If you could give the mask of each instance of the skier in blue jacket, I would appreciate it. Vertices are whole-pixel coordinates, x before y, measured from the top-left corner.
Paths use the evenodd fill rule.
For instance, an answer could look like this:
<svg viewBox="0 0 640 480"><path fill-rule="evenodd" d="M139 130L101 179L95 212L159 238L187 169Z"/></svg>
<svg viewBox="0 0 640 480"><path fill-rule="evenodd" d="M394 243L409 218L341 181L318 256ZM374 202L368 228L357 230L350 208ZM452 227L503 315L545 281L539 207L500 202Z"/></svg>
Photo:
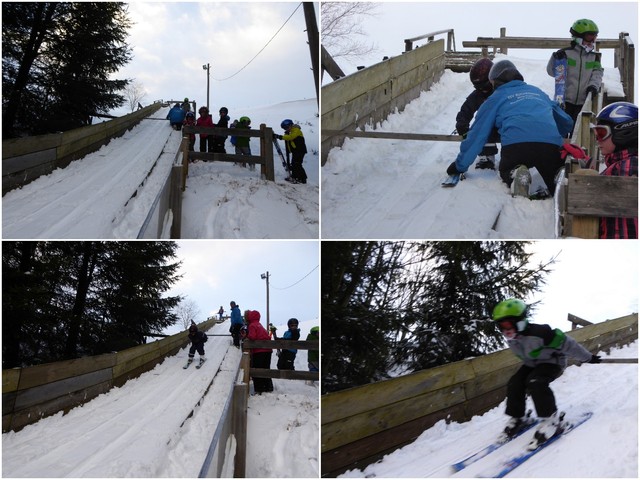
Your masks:
<svg viewBox="0 0 640 480"><path fill-rule="evenodd" d="M563 164L560 154L563 138L572 129L573 121L549 96L537 87L526 84L521 74L510 60L503 60L494 64L489 73L489 79L494 87L494 92L481 106L476 115L476 119L466 138L462 143L457 158L446 170L449 175L466 172L482 150L494 128L498 129L502 146L499 168L501 179L510 186L513 180L511 172L521 165L531 168L536 167L551 194L554 190L554 178L557 171Z"/></svg>
<svg viewBox="0 0 640 480"><path fill-rule="evenodd" d="M567 365L567 358L572 357L583 363L600 363L600 357L592 354L573 339L559 329L553 329L548 325L530 324L527 317L529 307L521 300L513 298L497 303L491 316L507 340L508 346L515 355L523 361L523 365L510 379L507 386L507 400L506 413L510 418L502 438L507 439L518 434L530 421L525 415L527 392L531 395L537 413L541 420L528 449L534 450L542 443L561 432L564 427L562 419L563 415L558 413L554 395L549 384L562 375Z"/></svg>
<svg viewBox="0 0 640 480"><path fill-rule="evenodd" d="M174 107L170 110L166 118L170 121L170 125L173 129L177 130L181 130L185 117L185 113L182 109L180 105L176 103Z"/></svg>
<svg viewBox="0 0 640 480"><path fill-rule="evenodd" d="M235 301L231 301L230 304L231 309L230 313L231 325L229 330L232 336L234 345L239 348L240 346L240 331L244 324L241 312L239 307Z"/></svg>

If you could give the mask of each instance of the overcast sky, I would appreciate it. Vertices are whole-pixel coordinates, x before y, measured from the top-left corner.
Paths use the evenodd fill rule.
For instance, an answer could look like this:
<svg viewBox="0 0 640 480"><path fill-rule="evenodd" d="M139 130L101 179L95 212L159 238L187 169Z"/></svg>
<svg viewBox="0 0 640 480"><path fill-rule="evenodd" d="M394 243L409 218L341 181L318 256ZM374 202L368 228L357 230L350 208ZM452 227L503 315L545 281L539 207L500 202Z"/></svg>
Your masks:
<svg viewBox="0 0 640 480"><path fill-rule="evenodd" d="M294 317L302 321L319 319L319 249L317 241L275 241L213 240L209 241L195 240L182 240L177 242L179 246L177 256L182 262L181 272L183 277L168 294L173 295L180 294L196 302L201 312L200 322L217 312L220 306L224 307L225 315L229 314L231 300L235 301L243 312L248 309L257 310L261 313L263 326L266 315L266 280L261 279L261 275L269 272L270 321L276 325L285 325L288 319ZM175 333L182 329L176 325L169 333Z"/></svg>
<svg viewBox="0 0 640 480"><path fill-rule="evenodd" d="M566 331L572 327L567 320L567 314L571 313L591 322L596 323L638 312L638 270L639 260L638 255L639 245L637 241L603 240L566 240L547 240L535 242L530 251L536 251L535 261L546 261L559 254L556 264L552 267L553 271L547 278L547 283L540 292L525 300L529 303L538 300L542 300L532 319L534 323L546 323Z"/></svg>
<svg viewBox="0 0 640 480"><path fill-rule="evenodd" d="M595 2L584 0L577 2L521 2L512 0L508 2L377 2L377 16L371 18L363 17L360 23L370 42L378 46L378 51L366 59L348 63L341 59L337 61L346 73L352 73L357 65L369 66L380 61L385 56L396 56L401 54L404 48L404 40L440 30L454 29L457 50L468 50L462 47L462 41L475 40L479 37L499 37L501 27L505 27L507 36L521 36L570 38L569 30L574 21L583 18L590 18L599 26L600 38L617 39L620 32L624 31L629 33L634 43L638 43L638 5L635 0L626 2ZM511 50L510 55L521 55L526 58L549 58L551 50ZM605 50L602 63L607 67L613 66L612 50ZM443 34L436 38L447 38ZM416 44L423 45L425 40Z"/></svg>
<svg viewBox="0 0 640 480"><path fill-rule="evenodd" d="M266 106L288 101L316 98L303 9L299 2L236 2L214 3L160 2L130 2L129 17L134 24L129 33L128 42L133 51L133 60L116 74L117 78L135 79L142 83L148 93L142 105L158 100L181 100L186 97L197 102L198 107L206 104L207 74L202 65L210 64L210 101L212 109L218 110L222 106L228 107L231 115L239 108ZM244 70L240 71L267 44L266 48ZM291 19L268 45L271 39L293 13Z"/></svg>

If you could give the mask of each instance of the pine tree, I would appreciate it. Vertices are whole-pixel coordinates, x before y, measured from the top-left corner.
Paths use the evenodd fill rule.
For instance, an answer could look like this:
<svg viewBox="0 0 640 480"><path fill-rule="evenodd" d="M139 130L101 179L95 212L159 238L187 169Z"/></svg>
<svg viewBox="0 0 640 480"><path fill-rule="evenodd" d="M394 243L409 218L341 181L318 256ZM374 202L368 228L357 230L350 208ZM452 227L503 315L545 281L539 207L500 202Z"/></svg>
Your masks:
<svg viewBox="0 0 640 480"><path fill-rule="evenodd" d="M399 371L413 371L488 353L504 346L503 339L489 318L493 307L499 301L510 296L526 297L542 285L550 264L532 265L524 242L322 242L322 314L323 336L322 355L323 393L379 380Z"/></svg>
<svg viewBox="0 0 640 480"><path fill-rule="evenodd" d="M91 123L91 115L103 113L124 103L124 96L118 92L126 87L129 81L110 78L131 59L131 50L125 42L129 23L125 4L113 2L100 3L86 2L50 2L26 3L3 3L3 89L8 93L8 102L3 108L3 135L8 137L16 126L40 133L66 130ZM11 48L4 48L11 41ZM12 19L4 25L7 17Z"/></svg>

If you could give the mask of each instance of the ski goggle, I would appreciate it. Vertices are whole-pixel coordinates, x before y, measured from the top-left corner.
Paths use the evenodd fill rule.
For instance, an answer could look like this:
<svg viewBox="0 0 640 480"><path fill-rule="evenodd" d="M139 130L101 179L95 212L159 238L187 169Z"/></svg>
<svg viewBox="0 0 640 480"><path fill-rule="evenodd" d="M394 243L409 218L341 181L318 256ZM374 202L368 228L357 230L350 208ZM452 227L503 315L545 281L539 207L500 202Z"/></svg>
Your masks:
<svg viewBox="0 0 640 480"><path fill-rule="evenodd" d="M597 141L602 142L608 138L612 135L612 131L610 126L606 125L591 125L591 128Z"/></svg>

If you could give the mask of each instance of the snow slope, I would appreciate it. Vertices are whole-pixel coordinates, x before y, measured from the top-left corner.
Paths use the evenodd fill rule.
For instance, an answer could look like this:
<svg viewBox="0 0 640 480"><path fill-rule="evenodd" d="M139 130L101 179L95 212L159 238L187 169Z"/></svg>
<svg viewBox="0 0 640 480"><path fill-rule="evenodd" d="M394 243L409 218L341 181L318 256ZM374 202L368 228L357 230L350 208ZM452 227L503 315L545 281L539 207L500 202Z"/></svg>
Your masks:
<svg viewBox="0 0 640 480"><path fill-rule="evenodd" d="M100 149L19 189L7 193L2 200L3 238L58 239L129 239L136 238L146 216L170 170L181 140L181 133L171 130L165 118L169 108L163 108L125 134ZM279 126L282 119L288 117L300 123L309 149L304 165L309 177L307 185L293 185L284 181L286 172L276 159L276 182L261 180L259 171L251 171L234 164L197 162L191 166L183 199L182 238L319 238L318 122L316 100L305 100L256 109L241 114L251 116L254 129L265 123L281 133ZM252 139L252 151L259 152L258 139ZM232 146L227 140L227 152L233 152Z"/></svg>
<svg viewBox="0 0 640 480"><path fill-rule="evenodd" d="M234 380L241 354L232 344L229 336L211 336L205 346L207 361L200 370L181 368L186 362L188 347L141 376L128 382L120 388L115 388L65 415L59 414L44 419L19 431L2 434L2 474L7 477L197 477L205 457L220 416ZM275 393L250 397L248 408L248 446L247 477L318 477L318 417L319 411L318 388L301 381L274 380ZM307 370L306 353L300 352L296 359L296 369ZM229 326L227 322L210 329L208 334L227 334ZM316 322L301 322L304 337ZM213 378L214 382L201 405L194 409ZM295 466L291 461L291 452L295 452ZM274 353L272 369L277 360ZM193 409L193 417L187 418Z"/></svg>
<svg viewBox="0 0 640 480"><path fill-rule="evenodd" d="M472 165L465 180L452 189L442 189L440 184L450 163L454 161L459 150L458 142L435 142L354 138L346 140L342 147L332 149L322 170L322 238L370 238L411 239L432 238L469 239L477 238L500 239L554 238L555 230L552 199L535 201L512 197L496 171L476 170ZM455 119L461 105L473 89L467 74L445 70L441 80L406 106L402 113L393 113L375 129L386 132L449 134L455 129ZM547 75L545 61L498 55L495 61L508 58L518 67L527 83L536 85L552 96L554 87L553 78ZM605 88L620 88L618 70L606 69L604 82ZM499 214L496 229L491 229Z"/></svg>
<svg viewBox="0 0 640 480"><path fill-rule="evenodd" d="M594 412L593 417L573 432L537 454L515 470L508 476L518 478L638 478L638 364L585 364L567 368L563 375L552 384L559 410L566 411L568 417L588 411ZM460 472L454 474L450 466L491 443L505 426L507 418L504 414L505 402L497 407L465 423L453 423L439 422L425 432L414 442L384 457L381 461L362 470L351 470L343 477L472 477L483 473L522 450L534 434L525 434ZM609 358L638 358L638 341L630 345L610 352Z"/></svg>

